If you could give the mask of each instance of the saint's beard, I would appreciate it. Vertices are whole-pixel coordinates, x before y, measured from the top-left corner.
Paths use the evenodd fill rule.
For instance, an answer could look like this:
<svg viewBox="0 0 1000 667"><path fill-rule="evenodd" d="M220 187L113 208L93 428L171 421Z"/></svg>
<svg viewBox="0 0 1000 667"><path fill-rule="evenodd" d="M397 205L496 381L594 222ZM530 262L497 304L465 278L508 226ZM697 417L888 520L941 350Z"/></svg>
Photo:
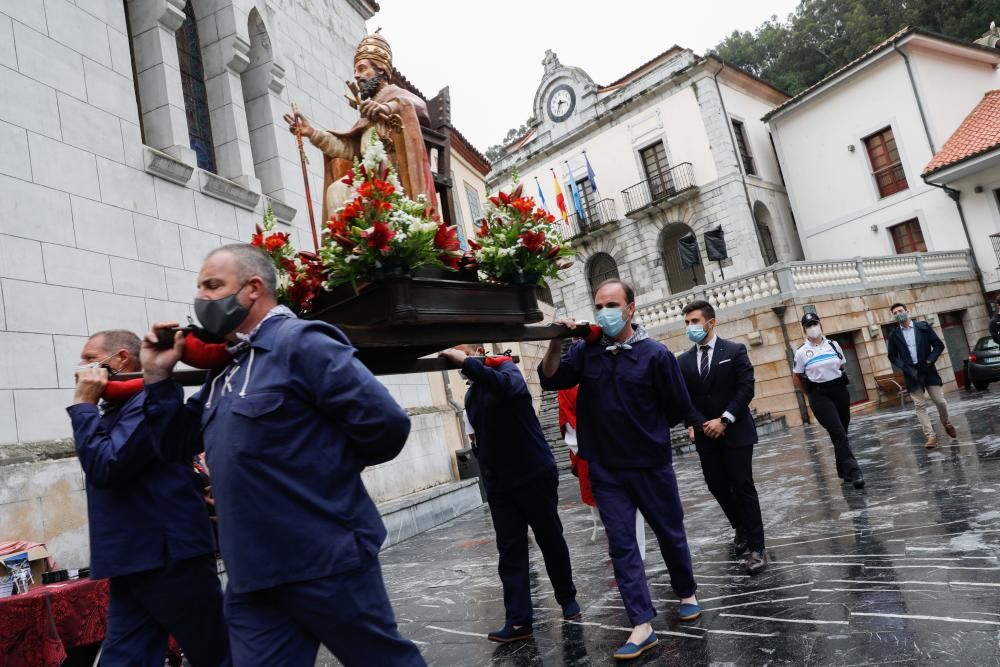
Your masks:
<svg viewBox="0 0 1000 667"><path fill-rule="evenodd" d="M381 76L376 73L369 78L360 80L359 83L360 96L362 100L372 99L378 92L381 86L382 80Z"/></svg>

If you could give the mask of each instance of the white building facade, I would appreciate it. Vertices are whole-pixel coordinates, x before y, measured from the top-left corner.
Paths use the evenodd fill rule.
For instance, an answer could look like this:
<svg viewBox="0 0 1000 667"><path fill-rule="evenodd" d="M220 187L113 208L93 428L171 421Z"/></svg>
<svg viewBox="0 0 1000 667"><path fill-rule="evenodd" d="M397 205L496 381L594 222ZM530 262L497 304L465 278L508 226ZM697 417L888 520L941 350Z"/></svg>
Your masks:
<svg viewBox="0 0 1000 667"><path fill-rule="evenodd" d="M293 104L319 128L349 129L358 117L344 98L345 82L352 77L354 51L378 5L370 0L162 0L33 0L0 3L0 194L6 212L0 218L0 523L6 536L46 542L65 566L87 564L86 521L82 475L73 456L70 424L64 408L72 402L75 365L87 336L101 330L120 327L141 334L156 320L184 320L191 312L197 271L206 252L224 243L247 240L269 205L299 249L313 245L297 146L281 117ZM434 520L445 518L456 505L443 501L441 490L451 483L468 496L456 504L480 503L476 488L458 484L453 451L461 446L460 415L440 374L380 377L413 420L411 437L401 456L392 462L366 470L364 479L375 501L397 500L384 511L399 515L387 521L394 540L427 525L400 496L427 492ZM309 177L318 219L323 180L323 156L308 143ZM482 192L484 167L461 172Z"/></svg>
<svg viewBox="0 0 1000 667"><path fill-rule="evenodd" d="M983 197L971 187L961 199L965 214L964 223L955 202L934 178L928 184L921 176L929 162L985 93L1000 86L1000 50L906 28L765 116L773 138L807 260L818 260L965 249L971 247L987 290L1000 289L1000 275L989 235L1000 232L1000 214L994 194L995 180L976 184L986 189Z"/></svg>
<svg viewBox="0 0 1000 667"><path fill-rule="evenodd" d="M550 211L558 216L554 179L559 181L569 214L564 235L571 238L577 257L576 266L550 285L557 311L591 320L592 288L604 278L618 276L635 285L640 306L692 288L758 270L776 262L802 258L787 198L765 126L758 120L766 111L788 98L778 90L712 57L704 58L676 46L609 85L599 87L581 68L564 66L550 50L543 61L544 74L536 92L528 134L507 146L488 179L490 190L510 189L515 168L527 194L538 198L539 187ZM721 262L708 261L704 241L704 233L722 227L729 257ZM692 269L683 265L677 241L693 234L702 264ZM588 178L588 160L595 179Z"/></svg>

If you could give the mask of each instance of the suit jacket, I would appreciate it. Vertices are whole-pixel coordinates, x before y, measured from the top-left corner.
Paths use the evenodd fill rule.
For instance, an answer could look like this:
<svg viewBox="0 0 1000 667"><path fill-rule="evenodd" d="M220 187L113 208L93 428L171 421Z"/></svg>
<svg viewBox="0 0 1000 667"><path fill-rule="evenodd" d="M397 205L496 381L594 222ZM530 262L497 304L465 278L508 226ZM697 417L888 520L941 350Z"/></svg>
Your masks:
<svg viewBox="0 0 1000 667"><path fill-rule="evenodd" d="M894 329L887 340L888 356L892 364L902 369L908 391L916 391L927 386L941 386L943 382L935 367L935 363L944 350L944 344L927 322L913 321L916 337L917 363L914 363L900 326Z"/></svg>
<svg viewBox="0 0 1000 667"><path fill-rule="evenodd" d="M1000 345L1000 312L998 312L991 320L989 329L991 336L996 343Z"/></svg>
<svg viewBox="0 0 1000 667"><path fill-rule="evenodd" d="M699 367L700 363L698 345L694 345L678 359L696 413L694 421L688 420L687 425L696 428L696 443L700 446L718 442L728 447L752 446L757 440L757 432L749 406L755 391L754 369L743 344L717 338L707 379L702 379ZM719 441L712 440L700 430L704 422L721 417L724 412L729 412L735 419L734 423L728 426L724 435Z"/></svg>

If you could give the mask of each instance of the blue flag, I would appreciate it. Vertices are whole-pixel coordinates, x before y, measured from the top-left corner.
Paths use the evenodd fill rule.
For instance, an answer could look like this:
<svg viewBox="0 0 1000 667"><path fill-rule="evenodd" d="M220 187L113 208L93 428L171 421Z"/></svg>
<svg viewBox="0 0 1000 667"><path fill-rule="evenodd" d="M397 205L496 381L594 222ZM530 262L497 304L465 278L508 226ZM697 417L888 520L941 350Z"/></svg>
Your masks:
<svg viewBox="0 0 1000 667"><path fill-rule="evenodd" d="M564 161L570 186L571 192L576 210L582 220L586 220L587 214L583 207L580 193L575 181L573 180L572 173L568 165L568 161Z"/></svg>
<svg viewBox="0 0 1000 667"><path fill-rule="evenodd" d="M600 199L598 195L598 187L596 181L596 177L593 169L585 152L584 151L584 156L588 175L588 179L595 196L595 199Z"/></svg>
<svg viewBox="0 0 1000 667"><path fill-rule="evenodd" d="M547 212L549 211L544 195L539 182L537 176L535 177L538 196L540 202L541 208Z"/></svg>

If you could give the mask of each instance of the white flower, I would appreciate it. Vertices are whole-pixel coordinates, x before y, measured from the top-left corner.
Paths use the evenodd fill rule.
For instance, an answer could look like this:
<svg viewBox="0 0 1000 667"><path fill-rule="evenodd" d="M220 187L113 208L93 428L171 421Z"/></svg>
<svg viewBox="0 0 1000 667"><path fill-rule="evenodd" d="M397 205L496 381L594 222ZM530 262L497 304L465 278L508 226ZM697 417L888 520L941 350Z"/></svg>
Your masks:
<svg viewBox="0 0 1000 667"><path fill-rule="evenodd" d="M384 147L381 141L373 133L371 142L366 149L362 161L362 163L369 172L373 172L379 168L381 164L387 160L387 155Z"/></svg>

